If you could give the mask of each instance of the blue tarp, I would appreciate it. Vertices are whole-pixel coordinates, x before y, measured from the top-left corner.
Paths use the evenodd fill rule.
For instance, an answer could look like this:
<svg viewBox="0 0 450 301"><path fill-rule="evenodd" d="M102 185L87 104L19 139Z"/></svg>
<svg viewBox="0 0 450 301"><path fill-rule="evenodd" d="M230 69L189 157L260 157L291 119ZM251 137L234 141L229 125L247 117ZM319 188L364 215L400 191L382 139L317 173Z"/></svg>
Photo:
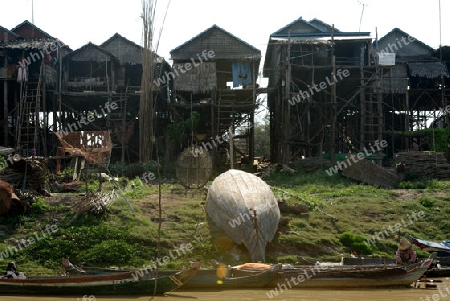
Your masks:
<svg viewBox="0 0 450 301"><path fill-rule="evenodd" d="M249 85L252 84L252 79L250 65L246 63L247 64L236 62L232 62L232 71L233 83L233 87L237 87L245 85Z"/></svg>

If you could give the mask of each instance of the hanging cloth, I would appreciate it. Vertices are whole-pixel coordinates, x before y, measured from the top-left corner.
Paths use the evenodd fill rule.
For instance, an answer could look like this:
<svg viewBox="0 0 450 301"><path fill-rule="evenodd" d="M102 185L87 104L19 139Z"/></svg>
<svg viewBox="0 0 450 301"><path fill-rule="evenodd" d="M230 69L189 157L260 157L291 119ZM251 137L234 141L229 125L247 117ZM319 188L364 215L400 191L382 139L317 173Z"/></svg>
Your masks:
<svg viewBox="0 0 450 301"><path fill-rule="evenodd" d="M252 84L252 79L250 65L247 63L232 62L232 71L233 83L233 87L236 87L248 85Z"/></svg>
<svg viewBox="0 0 450 301"><path fill-rule="evenodd" d="M26 67L24 67L20 66L18 69L17 82L28 82L28 72Z"/></svg>

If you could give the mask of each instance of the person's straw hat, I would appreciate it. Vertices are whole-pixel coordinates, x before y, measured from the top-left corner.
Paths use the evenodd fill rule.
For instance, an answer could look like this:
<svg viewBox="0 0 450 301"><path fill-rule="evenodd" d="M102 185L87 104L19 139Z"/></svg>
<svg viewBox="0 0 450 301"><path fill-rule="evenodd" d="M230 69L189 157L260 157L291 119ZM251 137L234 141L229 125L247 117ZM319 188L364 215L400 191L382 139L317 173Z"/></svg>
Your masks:
<svg viewBox="0 0 450 301"><path fill-rule="evenodd" d="M412 247L411 243L405 239L403 238L401 238L399 244L399 249L402 250L406 250Z"/></svg>

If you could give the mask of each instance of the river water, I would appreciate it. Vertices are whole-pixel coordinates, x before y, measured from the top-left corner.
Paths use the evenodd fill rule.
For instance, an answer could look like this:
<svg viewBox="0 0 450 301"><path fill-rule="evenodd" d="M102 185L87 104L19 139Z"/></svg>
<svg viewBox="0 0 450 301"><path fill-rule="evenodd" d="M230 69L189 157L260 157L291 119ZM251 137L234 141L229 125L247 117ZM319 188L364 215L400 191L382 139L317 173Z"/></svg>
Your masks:
<svg viewBox="0 0 450 301"><path fill-rule="evenodd" d="M450 278L440 278L443 282L438 284L437 289L423 288L370 289L335 290L315 289L292 289L281 292L278 296L270 298L267 294L269 289L239 290L211 291L207 292L177 291L170 293L165 296L158 296L153 298L150 296L113 296L109 297L92 296L51 297L43 296L0 296L0 301L54 301L58 300L69 301L146 301L150 300L159 301L186 301L190 300L209 301L254 301L265 300L288 301L370 301L374 300L379 301L408 301L412 300L421 301L440 301L445 300L450 301Z"/></svg>

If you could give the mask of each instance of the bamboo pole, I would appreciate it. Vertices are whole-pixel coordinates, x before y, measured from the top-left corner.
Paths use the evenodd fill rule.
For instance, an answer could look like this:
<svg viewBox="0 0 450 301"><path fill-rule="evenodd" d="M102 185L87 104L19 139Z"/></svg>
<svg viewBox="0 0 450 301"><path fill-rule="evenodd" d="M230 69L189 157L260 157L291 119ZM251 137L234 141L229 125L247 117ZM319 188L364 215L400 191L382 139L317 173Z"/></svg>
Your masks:
<svg viewBox="0 0 450 301"><path fill-rule="evenodd" d="M152 47L153 39L155 4L154 0L142 1L143 13L143 45L142 60L143 72L141 82L140 109L139 112L139 162L149 162L152 158L152 152L154 141L154 108L153 89L152 85L153 79L153 54Z"/></svg>

